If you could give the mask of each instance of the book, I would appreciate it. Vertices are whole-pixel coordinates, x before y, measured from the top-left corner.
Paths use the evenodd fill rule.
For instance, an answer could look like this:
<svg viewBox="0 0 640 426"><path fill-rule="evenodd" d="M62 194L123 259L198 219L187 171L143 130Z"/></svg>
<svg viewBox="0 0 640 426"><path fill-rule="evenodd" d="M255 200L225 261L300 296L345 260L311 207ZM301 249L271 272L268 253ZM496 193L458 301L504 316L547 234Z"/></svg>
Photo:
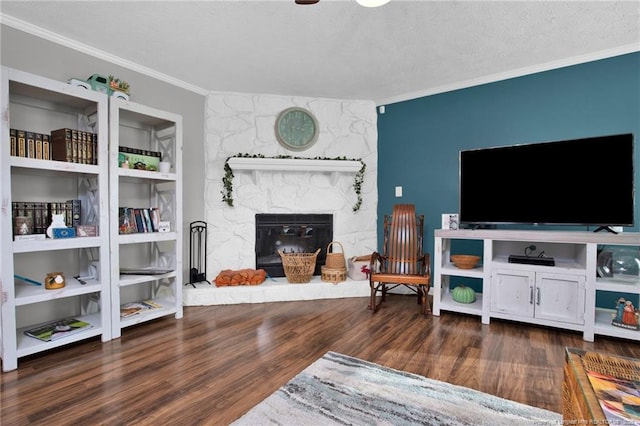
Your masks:
<svg viewBox="0 0 640 426"><path fill-rule="evenodd" d="M154 232L159 232L160 216L159 208L155 207L154 207L150 209L150 214Z"/></svg>
<svg viewBox="0 0 640 426"><path fill-rule="evenodd" d="M46 202L34 202L34 225L33 232L37 234L45 234L50 222L48 222L48 207Z"/></svg>
<svg viewBox="0 0 640 426"><path fill-rule="evenodd" d="M92 133L92 142L93 150L92 148L93 153L92 160L94 165L98 165L98 146L97 148L98 140L98 134L96 133Z"/></svg>
<svg viewBox="0 0 640 426"><path fill-rule="evenodd" d="M27 157L30 158L36 158L36 150L35 133L30 131L26 131L27 145Z"/></svg>
<svg viewBox="0 0 640 426"><path fill-rule="evenodd" d="M149 300L143 301L126 303L120 306L120 314L121 318L126 318L149 310L158 309L162 307L161 305L153 301Z"/></svg>
<svg viewBox="0 0 640 426"><path fill-rule="evenodd" d="M17 156L20 157L27 157L26 153L27 149L26 145L26 131L22 130L17 130Z"/></svg>
<svg viewBox="0 0 640 426"><path fill-rule="evenodd" d="M67 216L66 225L71 227L75 227L81 224L81 199L73 199L71 200L67 200Z"/></svg>
<svg viewBox="0 0 640 426"><path fill-rule="evenodd" d="M90 164L94 165L98 163L95 162L94 156L93 135L93 133L87 132L86 132L86 149L87 155L86 153L87 160L86 164Z"/></svg>
<svg viewBox="0 0 640 426"><path fill-rule="evenodd" d="M140 233L147 232L146 228L141 211L138 207L133 209L134 214L137 231L138 232Z"/></svg>
<svg viewBox="0 0 640 426"><path fill-rule="evenodd" d="M45 160L51 160L50 139L50 135L44 134L43 135L43 157L41 157Z"/></svg>
<svg viewBox="0 0 640 426"><path fill-rule="evenodd" d="M17 156L17 130L15 129L10 129L10 155L13 156Z"/></svg>
<svg viewBox="0 0 640 426"><path fill-rule="evenodd" d="M83 131L78 131L79 151L79 162L82 164L89 164L87 160L88 160L87 137L87 133Z"/></svg>
<svg viewBox="0 0 640 426"><path fill-rule="evenodd" d="M54 341L86 330L93 327L93 325L87 322L73 318L69 318L61 320L55 321L27 330L24 333L29 336L44 341Z"/></svg>
<svg viewBox="0 0 640 426"><path fill-rule="evenodd" d="M79 134L78 130L74 129L73 128L71 132L72 144L72 162L76 163L80 163L81 162L80 155L79 138Z"/></svg>
<svg viewBox="0 0 640 426"><path fill-rule="evenodd" d="M50 151L51 159L58 161L74 162L72 134L72 129L67 128L52 130L50 137Z"/></svg>
<svg viewBox="0 0 640 426"><path fill-rule="evenodd" d="M126 234L137 233L137 227L135 221L133 217L133 209L129 207L119 207L119 234Z"/></svg>
<svg viewBox="0 0 640 426"><path fill-rule="evenodd" d="M43 159L43 134L39 133L35 133L35 158L39 159Z"/></svg>
<svg viewBox="0 0 640 426"><path fill-rule="evenodd" d="M156 232L157 230L158 229L154 229L150 214L150 209L148 208L143 208L145 209L141 209L143 216L144 221L147 232Z"/></svg>

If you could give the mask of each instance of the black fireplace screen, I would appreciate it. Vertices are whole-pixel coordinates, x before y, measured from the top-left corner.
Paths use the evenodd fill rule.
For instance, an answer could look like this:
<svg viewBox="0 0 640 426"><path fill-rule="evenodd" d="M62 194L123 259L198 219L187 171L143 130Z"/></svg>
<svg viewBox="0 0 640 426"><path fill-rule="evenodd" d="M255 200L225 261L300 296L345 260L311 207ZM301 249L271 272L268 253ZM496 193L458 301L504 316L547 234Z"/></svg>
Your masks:
<svg viewBox="0 0 640 426"><path fill-rule="evenodd" d="M321 249L317 257L314 275L321 275L321 266L325 264L326 254L326 249L333 238L333 214L256 214L256 238L255 249L257 269L264 269L272 277L285 277L279 250L285 253L311 253Z"/></svg>

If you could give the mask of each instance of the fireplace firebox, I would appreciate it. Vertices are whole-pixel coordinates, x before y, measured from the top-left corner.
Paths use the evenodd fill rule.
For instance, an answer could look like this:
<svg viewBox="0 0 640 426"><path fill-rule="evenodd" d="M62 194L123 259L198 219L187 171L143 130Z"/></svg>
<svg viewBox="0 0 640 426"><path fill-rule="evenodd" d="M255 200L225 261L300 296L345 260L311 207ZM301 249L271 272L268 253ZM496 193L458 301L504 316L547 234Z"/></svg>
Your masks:
<svg viewBox="0 0 640 426"><path fill-rule="evenodd" d="M327 247L333 238L333 214L256 214L256 233L255 246L256 268L265 270L272 277L285 277L279 250L285 253L310 253L322 249L317 257L314 275L321 275L321 268L325 263Z"/></svg>

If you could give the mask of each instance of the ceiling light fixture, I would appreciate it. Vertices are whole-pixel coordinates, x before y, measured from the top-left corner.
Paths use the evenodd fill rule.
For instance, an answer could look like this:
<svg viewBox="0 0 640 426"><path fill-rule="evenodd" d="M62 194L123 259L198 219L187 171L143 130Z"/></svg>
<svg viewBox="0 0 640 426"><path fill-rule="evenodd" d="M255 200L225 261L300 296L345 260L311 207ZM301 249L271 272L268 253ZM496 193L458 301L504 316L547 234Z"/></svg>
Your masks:
<svg viewBox="0 0 640 426"><path fill-rule="evenodd" d="M383 5L389 2L391 0L356 0L357 3L362 6L367 7L378 7Z"/></svg>

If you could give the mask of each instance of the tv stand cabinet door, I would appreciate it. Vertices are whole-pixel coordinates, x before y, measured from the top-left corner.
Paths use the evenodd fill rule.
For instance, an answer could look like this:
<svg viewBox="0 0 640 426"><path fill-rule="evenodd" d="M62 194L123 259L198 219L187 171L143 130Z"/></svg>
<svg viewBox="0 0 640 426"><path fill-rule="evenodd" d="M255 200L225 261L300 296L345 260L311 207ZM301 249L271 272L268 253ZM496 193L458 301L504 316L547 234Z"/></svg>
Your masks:
<svg viewBox="0 0 640 426"><path fill-rule="evenodd" d="M585 300L585 296L586 292L585 287L586 277L577 275L567 275L547 273L536 273L536 296L535 316L536 318L559 322L577 324L584 324Z"/></svg>
<svg viewBox="0 0 640 426"><path fill-rule="evenodd" d="M491 313L521 317L532 318L534 315L534 300L535 272L504 270L494 270L491 279L491 300L490 309Z"/></svg>

